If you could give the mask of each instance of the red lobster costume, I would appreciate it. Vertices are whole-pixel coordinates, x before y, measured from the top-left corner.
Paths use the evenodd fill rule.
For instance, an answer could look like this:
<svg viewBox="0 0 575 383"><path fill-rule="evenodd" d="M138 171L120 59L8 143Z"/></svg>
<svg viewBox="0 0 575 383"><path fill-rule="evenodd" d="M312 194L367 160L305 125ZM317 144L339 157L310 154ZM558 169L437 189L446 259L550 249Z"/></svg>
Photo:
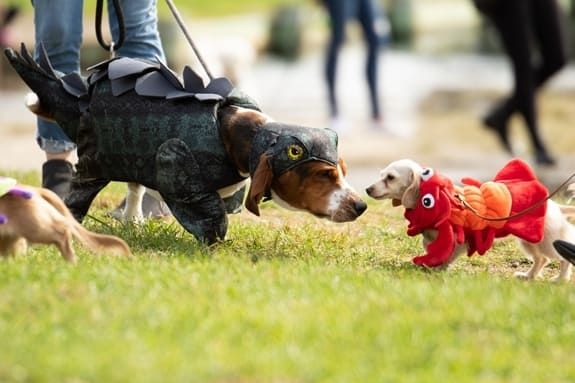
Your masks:
<svg viewBox="0 0 575 383"><path fill-rule="evenodd" d="M422 173L419 191L419 198L415 207L405 211L404 216L409 222L407 235L414 236L428 230L437 230L437 237L426 246L426 254L412 258L415 264L430 267L440 266L449 261L456 245L465 243L468 247L468 257L476 252L482 255L491 247L495 238L500 238L511 234L531 243L536 243L542 240L547 203L540 203L549 195L546 187L538 181L532 169L524 162L518 159L514 159L498 172L493 181L483 183L471 178L462 179L463 187L454 186L451 180L444 176L427 169ZM529 210L517 217L506 220L489 220L506 217L522 212L539 203L536 208Z"/></svg>

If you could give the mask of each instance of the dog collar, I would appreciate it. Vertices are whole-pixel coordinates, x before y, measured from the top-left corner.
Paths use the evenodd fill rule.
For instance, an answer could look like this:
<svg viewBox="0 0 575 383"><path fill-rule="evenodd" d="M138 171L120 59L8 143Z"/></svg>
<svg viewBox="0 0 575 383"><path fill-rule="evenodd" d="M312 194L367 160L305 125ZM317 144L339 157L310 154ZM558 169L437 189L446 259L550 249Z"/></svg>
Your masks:
<svg viewBox="0 0 575 383"><path fill-rule="evenodd" d="M338 161L337 149L338 141L337 133L333 130L304 127L284 124L274 122L265 124L254 137L250 155L250 172L252 176L257 167L261 155L265 153L270 156L270 164L274 175L278 176L295 167L310 161L321 161L336 166Z"/></svg>

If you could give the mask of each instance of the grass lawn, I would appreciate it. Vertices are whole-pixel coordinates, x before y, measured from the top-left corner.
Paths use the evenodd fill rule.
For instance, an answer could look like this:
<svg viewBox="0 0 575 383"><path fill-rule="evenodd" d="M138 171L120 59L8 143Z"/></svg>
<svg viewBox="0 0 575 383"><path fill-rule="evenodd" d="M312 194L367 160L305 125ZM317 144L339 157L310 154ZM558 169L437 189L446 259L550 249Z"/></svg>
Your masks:
<svg viewBox="0 0 575 383"><path fill-rule="evenodd" d="M211 249L202 247L174 222L149 222L139 227L117 224L104 214L122 198L123 185L113 184L99 196L85 224L96 231L118 234L127 240L136 256L132 260L93 255L78 247L80 260L76 266L67 265L53 247L34 247L28 255L0 261L0 343L3 349L0 364L0 382L491 382L571 382L575 380L575 323L572 319L575 294L572 284L556 285L543 281L530 283L514 280L512 273L530 266L511 239L500 242L484 257L460 258L449 272L427 272L410 264L410 258L421 250L420 238L407 238L401 210L391 208L390 204L370 201L368 212L355 223L336 225L264 204L261 220L246 213L231 217L228 241ZM23 182L38 184L38 174L11 174ZM558 271L555 265L547 271L546 278Z"/></svg>

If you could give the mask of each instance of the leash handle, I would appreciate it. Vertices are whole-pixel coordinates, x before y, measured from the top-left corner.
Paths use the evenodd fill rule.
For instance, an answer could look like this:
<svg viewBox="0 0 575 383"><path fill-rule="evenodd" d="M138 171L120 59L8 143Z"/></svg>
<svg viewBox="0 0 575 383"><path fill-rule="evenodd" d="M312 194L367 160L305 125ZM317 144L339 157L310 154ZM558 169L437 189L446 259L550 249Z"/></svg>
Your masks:
<svg viewBox="0 0 575 383"><path fill-rule="evenodd" d="M111 56L114 57L114 51L120 48L123 44L125 40L125 27L124 16L122 8L119 0L112 0L116 15L118 23L119 29L119 37L117 42L111 41L109 44L105 42L102 36L102 26L103 4L104 0L97 0L96 7L96 36L99 44L106 50L111 52Z"/></svg>
<svg viewBox="0 0 575 383"><path fill-rule="evenodd" d="M477 217L487 221L505 221L511 219L517 218L528 213L537 208L557 194L560 190L564 188L571 179L575 177L575 173L573 173L558 187L550 194L544 199L539 201L533 205L521 211L511 215L504 217L487 217L480 214L469 204L461 194L457 193L456 192L454 196L463 206L465 208L472 212Z"/></svg>
<svg viewBox="0 0 575 383"><path fill-rule="evenodd" d="M173 0L166 0L166 2L178 24L199 61L211 82L211 80L215 79L208 67L195 44L192 39L189 32L186 27L180 14L172 1Z"/></svg>

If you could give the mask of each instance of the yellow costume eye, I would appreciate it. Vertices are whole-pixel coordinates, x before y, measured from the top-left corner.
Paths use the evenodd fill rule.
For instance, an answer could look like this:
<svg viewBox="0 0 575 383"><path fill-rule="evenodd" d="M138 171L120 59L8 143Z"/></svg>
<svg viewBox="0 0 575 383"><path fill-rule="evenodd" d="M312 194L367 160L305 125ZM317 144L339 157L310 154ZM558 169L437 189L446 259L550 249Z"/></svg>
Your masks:
<svg viewBox="0 0 575 383"><path fill-rule="evenodd" d="M303 149L300 145L293 144L289 146L287 150L287 154L290 159L295 161L296 160L300 159L303 155Z"/></svg>

